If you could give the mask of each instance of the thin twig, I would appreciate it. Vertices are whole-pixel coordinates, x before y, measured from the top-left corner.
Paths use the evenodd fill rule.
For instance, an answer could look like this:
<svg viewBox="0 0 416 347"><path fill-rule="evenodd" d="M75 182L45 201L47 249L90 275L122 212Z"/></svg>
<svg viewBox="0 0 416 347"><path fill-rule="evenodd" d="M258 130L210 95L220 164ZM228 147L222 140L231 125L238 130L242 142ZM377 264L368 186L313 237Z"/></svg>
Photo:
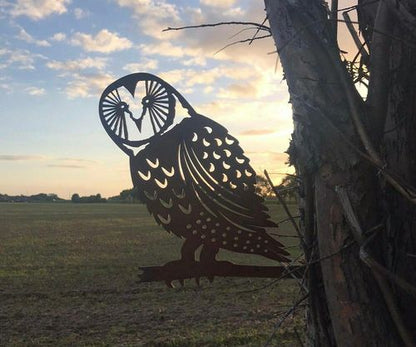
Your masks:
<svg viewBox="0 0 416 347"><path fill-rule="evenodd" d="M247 28L245 28L240 30L234 34L229 37L229 39L232 39L236 37L240 34L246 31L255 30L257 30L257 28L251 27Z"/></svg>
<svg viewBox="0 0 416 347"><path fill-rule="evenodd" d="M287 173L275 172L269 172L269 175L283 175L293 177L299 180L299 181L301 180L299 176L294 174Z"/></svg>
<svg viewBox="0 0 416 347"><path fill-rule="evenodd" d="M228 48L235 45L243 43L249 42L250 45L253 40L259 40L273 36L270 34L266 34L268 35L258 36L255 38L245 39L237 41L231 43L226 45L214 53L214 55L215 55Z"/></svg>
<svg viewBox="0 0 416 347"><path fill-rule="evenodd" d="M229 21L227 22L209 23L197 25L193 25L178 27L169 27L162 30L162 32L169 31L174 31L186 29L192 29L210 27L214 27L228 25L250 25L259 28L259 30L264 30L270 32L270 28L267 26L255 22L235 21Z"/></svg>
<svg viewBox="0 0 416 347"><path fill-rule="evenodd" d="M297 233L302 243L302 245L305 249L306 245L304 243L303 236L293 216L287 206L287 205L284 200L281 196L279 192L274 186L268 173L267 170L263 170L267 180L279 201L282 205L291 222Z"/></svg>
<svg viewBox="0 0 416 347"><path fill-rule="evenodd" d="M383 266L379 263L372 257L369 254L365 249L368 244L372 241L377 234L375 233L368 238L362 245L360 249L360 259L371 268L372 268L393 282L398 286L407 292L407 293L416 297L416 287L412 285L408 282L402 278L398 276Z"/></svg>
<svg viewBox="0 0 416 347"><path fill-rule="evenodd" d="M294 326L294 331L300 346L303 347L304 347L304 344L296 328Z"/></svg>
<svg viewBox="0 0 416 347"><path fill-rule="evenodd" d="M369 55L367 51L363 48L363 44L360 40L356 31L349 16L348 12L343 12L343 16L345 20L345 23L356 46L358 50L362 52L360 53L367 62L369 58Z"/></svg>
<svg viewBox="0 0 416 347"><path fill-rule="evenodd" d="M326 260L337 255L343 251L344 250L350 247L356 243L355 240L348 243L336 251L330 254L320 258L311 261L304 265L298 265L300 268L301 266L305 267L303 279L302 277L303 282L305 278L305 274L307 274L309 270L310 266L322 262L320 261ZM290 275L291 272L295 274L297 270L289 270L291 271L284 272L281 277L280 277L261 287L252 290L239 292L240 293L249 293L254 292L265 289L277 283L281 280L285 278ZM290 265L291 265L295 264L298 260L304 256L304 254L301 254L290 263ZM316 247L312 247L313 249Z"/></svg>
<svg viewBox="0 0 416 347"><path fill-rule="evenodd" d="M387 169L385 164L381 162L378 156L378 160L360 150L356 145L352 143L338 127L326 116L324 112L318 112L315 107L309 104L304 100L302 100L302 104L313 110L315 114L325 120L330 127L338 133L339 138L343 140L346 144L358 154L379 170L379 173L383 175L388 183L397 191L408 200L412 203L416 205L416 189L408 184L406 181L396 174L394 174ZM292 98L296 98L296 96L292 96ZM362 124L360 119L360 124ZM359 117L358 115L355 117Z"/></svg>
<svg viewBox="0 0 416 347"><path fill-rule="evenodd" d="M307 24L299 28L284 44L275 51L269 53L272 54L277 53L281 53L285 47L289 45L292 42L304 31L310 27L323 22L323 20L318 20ZM393 39L401 42L409 46L410 47L415 48L416 46L413 42L391 34L387 32L382 32L378 30L373 27L370 27L373 31L379 33L379 34L387 36ZM358 21L346 20L337 19L336 21L339 22L353 24L360 24ZM332 21L329 18L328 21Z"/></svg>
<svg viewBox="0 0 416 347"><path fill-rule="evenodd" d="M264 345L264 347L265 347L269 346L276 333L281 326L292 313L294 313L300 304L309 297L309 293L307 294L306 294L295 303L294 304L288 311L283 314L277 323L272 333L269 337L269 338Z"/></svg>
<svg viewBox="0 0 416 347"><path fill-rule="evenodd" d="M279 193L292 190L300 188L296 185L297 186L293 185L295 186L290 186L283 188L275 188L277 189Z"/></svg>
<svg viewBox="0 0 416 347"><path fill-rule="evenodd" d="M371 5L380 1L381 0L372 0L374 1L367 2L360 4L339 9L338 12L340 12L351 11L359 8L360 7L364 7L370 5Z"/></svg>
<svg viewBox="0 0 416 347"><path fill-rule="evenodd" d="M328 255L321 257L318 259L308 262L308 265L311 265L322 262L324 260L326 260L335 256L339 254L344 250L350 247L355 244L356 244L356 241L354 240L346 244L340 248L336 251ZM306 270L305 271L306 273Z"/></svg>
<svg viewBox="0 0 416 347"><path fill-rule="evenodd" d="M282 273L282 275L274 280L265 285L262 286L255 289L242 291L238 293L250 293L259 291L267 288L272 286L288 276L297 273L293 270L285 269L286 271ZM299 256L294 259L290 262L289 266L294 266L298 260L302 258L305 254L300 254ZM299 268L303 267L305 265L297 265L295 266L299 266Z"/></svg>
<svg viewBox="0 0 416 347"><path fill-rule="evenodd" d="M250 46L254 40L261 29L260 27L257 27L257 29L255 33L252 38L252 39L249 43ZM261 24L261 26L264 26L264 24L267 20L268 18L267 15ZM269 31L270 33L270 28Z"/></svg>
<svg viewBox="0 0 416 347"><path fill-rule="evenodd" d="M291 220L289 216L288 218L286 218L282 220L278 221L278 224L284 223ZM295 215L297 216L293 216L292 218L298 218L302 217L299 215ZM290 237L295 237L299 238L299 236L293 236L293 235Z"/></svg>

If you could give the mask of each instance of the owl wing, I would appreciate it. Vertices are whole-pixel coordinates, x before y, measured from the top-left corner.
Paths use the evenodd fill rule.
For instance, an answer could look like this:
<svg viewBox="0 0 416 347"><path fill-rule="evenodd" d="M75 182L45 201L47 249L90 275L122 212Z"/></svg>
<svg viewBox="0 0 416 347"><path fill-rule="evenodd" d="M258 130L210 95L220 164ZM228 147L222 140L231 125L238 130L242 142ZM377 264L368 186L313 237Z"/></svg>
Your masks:
<svg viewBox="0 0 416 347"><path fill-rule="evenodd" d="M275 223L270 220L263 198L255 193L256 174L249 164L249 159L243 155L243 151L235 138L228 134L227 130L217 123L205 117L199 116L183 120L184 134L183 140L179 147L179 169L183 180L191 187L199 201L209 213L218 218L224 219L233 226L247 232L264 232L266 227L277 227Z"/></svg>
<svg viewBox="0 0 416 347"><path fill-rule="evenodd" d="M229 135L226 129L208 118L194 114L191 118L187 118L161 136L155 137L153 141L130 161L133 182L139 193L139 197L146 205L159 224L180 237L197 239L201 243L218 248L223 248L238 252L258 254L281 261L288 261L282 244L267 234L265 228L277 226L270 220L263 199L255 193L255 174L236 139Z"/></svg>

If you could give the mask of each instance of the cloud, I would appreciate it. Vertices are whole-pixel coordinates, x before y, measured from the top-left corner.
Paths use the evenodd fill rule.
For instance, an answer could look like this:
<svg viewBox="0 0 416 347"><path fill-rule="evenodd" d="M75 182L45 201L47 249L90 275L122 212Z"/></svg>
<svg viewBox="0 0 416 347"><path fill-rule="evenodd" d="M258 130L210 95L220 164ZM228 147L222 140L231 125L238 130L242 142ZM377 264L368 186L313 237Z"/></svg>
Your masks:
<svg viewBox="0 0 416 347"><path fill-rule="evenodd" d="M78 20L89 16L89 12L80 8L75 8L73 12L74 12L74 15L77 20L78 18Z"/></svg>
<svg viewBox="0 0 416 347"><path fill-rule="evenodd" d="M80 158L62 157L61 158L57 158L56 160L61 161L71 162L75 162L91 164L97 164L97 161L95 160Z"/></svg>
<svg viewBox="0 0 416 347"><path fill-rule="evenodd" d="M132 42L126 38L120 37L117 33L113 33L107 30L108 29L103 29L94 36L87 34L78 32L73 35L70 42L74 45L80 46L86 51L90 52L109 53L122 50L128 49L132 47Z"/></svg>
<svg viewBox="0 0 416 347"><path fill-rule="evenodd" d="M246 153L250 155L255 155L269 157L275 160L280 161L286 161L288 158L288 154L284 152L265 151L262 152L258 151L250 151Z"/></svg>
<svg viewBox="0 0 416 347"><path fill-rule="evenodd" d="M22 28L21 27L19 33L17 36L18 39L25 41L25 42L34 44L38 46L45 47L49 47L50 45L50 43L46 40L38 40L34 38Z"/></svg>
<svg viewBox="0 0 416 347"><path fill-rule="evenodd" d="M272 127L274 131L268 138L267 144L261 136L245 136L240 139L247 144L250 144L251 148L255 148L262 147L265 151L265 146L271 144L272 148L278 148L279 152L285 150L288 145L288 139L293 129L293 123L291 117L291 108L287 103L274 101L245 99L223 99L225 100L215 101L209 103L193 105L199 113L206 115L225 126L232 133L240 134L255 129L268 129Z"/></svg>
<svg viewBox="0 0 416 347"><path fill-rule="evenodd" d="M0 57L3 57L0 61L0 69L3 69L13 65L17 66L18 69L23 70L35 70L35 63L36 59L41 59L39 58L45 59L45 57L41 55L33 53L27 50L19 49L13 50L5 48L0 48Z"/></svg>
<svg viewBox="0 0 416 347"><path fill-rule="evenodd" d="M16 4L14 4L10 10L11 16L15 17L22 16L26 16L36 21L44 18L49 16L53 14L57 14L59 15L67 12L67 6L70 2L70 0L17 0Z"/></svg>
<svg viewBox="0 0 416 347"><path fill-rule="evenodd" d="M172 84L181 84L188 88L198 84L207 86L215 84L217 80L223 77L231 79L246 79L255 76L255 72L251 69L243 67L238 68L225 66L219 66L214 68L208 69L176 69L160 73L161 77Z"/></svg>
<svg viewBox="0 0 416 347"><path fill-rule="evenodd" d="M53 60L46 63L47 67L54 70L73 71L77 71L87 69L96 69L100 70L105 68L107 63L107 58L97 57L94 58L88 57L87 58L72 60L63 61L59 61Z"/></svg>
<svg viewBox="0 0 416 347"><path fill-rule="evenodd" d="M41 162L45 162L46 167L56 168L75 169L82 169L86 168L95 167L98 163L97 161L83 158L59 157L52 157L40 155L0 155L0 161L17 162L36 161Z"/></svg>
<svg viewBox="0 0 416 347"><path fill-rule="evenodd" d="M250 129L252 130L247 130L240 132L240 135L248 136L252 136L267 135L275 133L276 131L272 129Z"/></svg>
<svg viewBox="0 0 416 347"><path fill-rule="evenodd" d="M44 88L32 87L27 87L26 89L25 87L25 92L29 94L29 95L36 96L40 96L45 95L46 92Z"/></svg>
<svg viewBox="0 0 416 347"><path fill-rule="evenodd" d="M218 7L222 9L228 8L232 6L233 6L236 1L237 0L200 0L200 4L206 6L214 7Z"/></svg>
<svg viewBox="0 0 416 347"><path fill-rule="evenodd" d="M47 167L55 168L74 169L83 169L91 167L97 165L98 161L82 158L60 157L62 158L55 158L52 163L48 164Z"/></svg>
<svg viewBox="0 0 416 347"><path fill-rule="evenodd" d="M130 72L143 71L150 70L154 70L158 68L158 61L154 59L143 58L142 62L136 63L132 63L126 64L122 69Z"/></svg>
<svg viewBox="0 0 416 347"><path fill-rule="evenodd" d="M66 94L70 99L77 98L98 97L101 93L107 86L116 79L111 75L103 73L97 73L95 74L74 74L74 79L68 83L65 90Z"/></svg>
<svg viewBox="0 0 416 347"><path fill-rule="evenodd" d="M245 80L244 82L236 83L231 84L226 87L228 88L221 88L217 96L223 98L235 98L235 99L251 97L256 97L258 94L258 87L256 83L252 81Z"/></svg>
<svg viewBox="0 0 416 347"><path fill-rule="evenodd" d="M158 41L154 43L144 44L139 45L139 50L141 54L151 56L158 55L176 59L181 58L187 58L179 61L185 65L199 65L201 66L206 65L206 55L202 49L198 48L191 48L173 44L169 41Z"/></svg>
<svg viewBox="0 0 416 347"><path fill-rule="evenodd" d="M162 33L162 30L168 25L176 25L182 22L181 21L179 11L175 5L162 0L115 0L120 7L126 7L131 9L141 32L151 37L162 39L177 36L175 33L167 34Z"/></svg>
<svg viewBox="0 0 416 347"><path fill-rule="evenodd" d="M244 43L231 46L216 54L221 49L229 44L243 39L252 38L257 28L244 25L226 25L209 28L191 29L165 33L159 37L164 42L158 42L145 50L151 54L172 55L181 59L177 59L184 64L188 63L184 58L194 57L199 58L203 57L205 61L210 59L234 62L256 66L262 69L268 68L272 74L276 60L276 56L266 54L276 50L272 38L255 41L250 45ZM213 23L242 20L260 23L265 19L265 11L255 2L248 2L247 6L243 9L237 6L230 7L228 1L206 0L201 8L184 7L176 10L181 14L183 25L198 25L206 23ZM175 26L175 23L167 22L164 27ZM176 33L175 39L180 38L180 42L167 35ZM261 31L258 37L268 33ZM208 6L211 4L216 6Z"/></svg>
<svg viewBox="0 0 416 347"><path fill-rule="evenodd" d="M62 168L69 169L67 168L74 169L82 169L87 167L82 165L66 164L48 164L47 167L56 168Z"/></svg>
<svg viewBox="0 0 416 347"><path fill-rule="evenodd" d="M36 155L0 155L0 161L31 161L44 160L45 158L44 156Z"/></svg>
<svg viewBox="0 0 416 347"><path fill-rule="evenodd" d="M286 173L293 173L294 169L286 164L288 160L288 154L280 152L266 151L262 152L252 151L254 152L249 151L245 153L250 159L251 164L254 169L262 175L265 168L270 174L274 174L272 178L274 182L279 183Z"/></svg>
<svg viewBox="0 0 416 347"><path fill-rule="evenodd" d="M63 41L66 39L66 34L65 34L61 32L57 32L59 33L55 33L50 39L50 40L58 42Z"/></svg>

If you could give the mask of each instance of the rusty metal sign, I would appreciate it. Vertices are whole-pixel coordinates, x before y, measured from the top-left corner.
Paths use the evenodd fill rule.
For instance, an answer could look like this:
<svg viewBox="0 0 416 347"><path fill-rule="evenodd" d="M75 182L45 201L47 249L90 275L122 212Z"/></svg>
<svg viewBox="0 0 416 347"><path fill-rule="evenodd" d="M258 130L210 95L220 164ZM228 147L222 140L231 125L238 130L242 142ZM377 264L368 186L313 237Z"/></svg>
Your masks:
<svg viewBox="0 0 416 347"><path fill-rule="evenodd" d="M140 199L147 207L150 213L164 229L184 239L180 259L161 266L143 268L142 281L163 280L169 285L172 281L205 276L212 280L214 276L246 276L275 277L279 275L276 271L277 267L242 266L215 260L220 248L235 252L259 255L282 262L289 261L283 245L267 233L266 229L278 227L270 218L262 198L255 193L255 173L237 140L221 125L197 112L175 88L156 76L146 73L134 73L118 79L106 88L99 101L99 113L101 121L108 135L130 158L131 177ZM195 260L195 251L202 246L199 259Z"/></svg>

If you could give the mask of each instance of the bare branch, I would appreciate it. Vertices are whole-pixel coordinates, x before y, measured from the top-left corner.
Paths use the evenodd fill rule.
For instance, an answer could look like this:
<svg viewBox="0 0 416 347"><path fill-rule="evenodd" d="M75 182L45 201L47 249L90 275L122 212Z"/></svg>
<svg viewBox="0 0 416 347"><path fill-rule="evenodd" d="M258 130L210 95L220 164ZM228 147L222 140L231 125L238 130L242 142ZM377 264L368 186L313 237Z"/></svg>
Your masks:
<svg viewBox="0 0 416 347"><path fill-rule="evenodd" d="M368 101L370 112L370 118L374 126L373 131L374 135L374 139L381 139L384 129L387 111L389 89L390 67L390 49L392 42L391 37L379 33L392 31L394 23L392 19L392 13L384 1L380 1L377 11L371 43L371 53L370 60L371 78L369 82Z"/></svg>
<svg viewBox="0 0 416 347"><path fill-rule="evenodd" d="M353 6L346 7L344 8L338 9L338 12L349 12L358 9L358 8L367 6L371 5L380 1L381 0L374 0L362 4L358 4Z"/></svg>
<svg viewBox="0 0 416 347"><path fill-rule="evenodd" d="M405 6L396 0L386 0L386 2L390 10L395 14L399 21L401 23L407 28L410 34L413 34L413 36L416 36L416 17L409 12L405 7Z"/></svg>
<svg viewBox="0 0 416 347"><path fill-rule="evenodd" d="M252 43L261 29L259 28L261 27L258 27L255 33L252 38L252 39L249 43L249 45L252 44ZM261 22L261 26L264 26L264 24L266 21L268 17L266 16L262 23ZM270 28L269 31L270 33Z"/></svg>
<svg viewBox="0 0 416 347"><path fill-rule="evenodd" d="M267 171L268 170L264 170L264 173L271 187L279 201L282 205L292 224L296 231L298 236L302 242L302 246L305 250L306 245L304 243L303 236L293 216L289 210L284 200L279 193L279 192L274 186Z"/></svg>
<svg viewBox="0 0 416 347"><path fill-rule="evenodd" d="M350 201L347 191L342 187L337 187L336 192L342 205L347 222L349 223L355 239L361 246L360 249L360 259L369 266L383 295L387 307L400 336L407 347L414 346L413 342L413 338L407 329L404 323L398 308L395 302L393 293L387 280L382 276L378 266L375 266L375 263L383 268L380 264L379 264L366 252L364 248L368 242L368 240L363 242L364 238L364 233L360 225L357 217Z"/></svg>
<svg viewBox="0 0 416 347"><path fill-rule="evenodd" d="M270 32L270 28L268 26L254 22L236 21L231 21L227 22L209 23L197 25L192 25L180 27L169 27L162 30L162 32L170 31L174 31L188 29L204 28L209 27L214 27L228 25L250 25L262 30Z"/></svg>
<svg viewBox="0 0 416 347"><path fill-rule="evenodd" d="M291 314L295 312L299 305L309 297L309 293L307 294L306 294L296 302L293 305L288 311L283 314L277 323L272 333L269 338L264 345L264 347L270 346L270 344L276 333L281 326Z"/></svg>
<svg viewBox="0 0 416 347"><path fill-rule="evenodd" d="M409 201L414 204L416 204L416 189L406 182L406 181L396 174L392 173L391 171L387 170L386 164L382 163L380 158L378 160L360 150L357 146L350 141L345 135L329 118L325 116L324 112L321 112L314 107L303 100L303 104L313 112L317 116L324 120L333 130L337 132L339 138L359 155L379 170L379 174L383 176L390 185L398 192Z"/></svg>
<svg viewBox="0 0 416 347"><path fill-rule="evenodd" d="M228 44L219 50L214 53L217 54L225 49L238 44L249 42L250 45L254 40L258 40L270 37L273 35L269 34L266 34L268 35L258 36L254 38L246 39L245 39L233 42L229 44Z"/></svg>
<svg viewBox="0 0 416 347"><path fill-rule="evenodd" d="M365 264L393 282L398 286L407 292L407 293L416 297L416 287L412 285L408 282L402 278L390 271L379 263L372 257L369 254L365 249L368 244L372 241L377 234L375 232L372 236L368 237L366 241L362 245L360 249L360 258Z"/></svg>
<svg viewBox="0 0 416 347"><path fill-rule="evenodd" d="M337 42L338 30L338 24L337 20L338 12L338 0L332 0L331 3L330 19L332 22L332 30L334 37L334 41Z"/></svg>
<svg viewBox="0 0 416 347"><path fill-rule="evenodd" d="M369 57L368 53L363 46L353 25L353 23L350 18L348 12L343 12L343 16L345 20L345 23L351 35L356 46L359 50L366 61L368 61Z"/></svg>

